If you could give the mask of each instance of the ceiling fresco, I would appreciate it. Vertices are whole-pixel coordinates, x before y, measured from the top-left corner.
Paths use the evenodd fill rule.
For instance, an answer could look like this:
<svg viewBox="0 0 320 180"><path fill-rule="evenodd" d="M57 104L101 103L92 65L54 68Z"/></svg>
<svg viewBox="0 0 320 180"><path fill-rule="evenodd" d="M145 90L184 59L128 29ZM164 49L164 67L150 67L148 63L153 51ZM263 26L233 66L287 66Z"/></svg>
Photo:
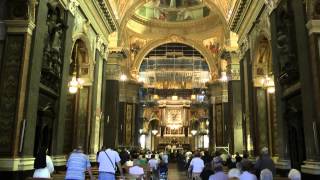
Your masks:
<svg viewBox="0 0 320 180"><path fill-rule="evenodd" d="M199 0L153 0L151 1L146 3L142 6L136 10L135 15L136 15L143 18L153 20L157 20L169 22L180 22L184 21L195 20L206 17L210 15L210 9L204 4Z"/></svg>

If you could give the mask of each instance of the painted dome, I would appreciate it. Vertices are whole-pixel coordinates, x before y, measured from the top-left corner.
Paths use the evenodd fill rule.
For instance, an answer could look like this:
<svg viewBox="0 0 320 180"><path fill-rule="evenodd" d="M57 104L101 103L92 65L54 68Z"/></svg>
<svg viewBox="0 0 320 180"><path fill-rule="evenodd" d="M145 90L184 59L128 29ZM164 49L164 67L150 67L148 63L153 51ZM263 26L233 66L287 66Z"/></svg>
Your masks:
<svg viewBox="0 0 320 180"><path fill-rule="evenodd" d="M210 9L199 0L153 0L149 2L140 7L135 13L136 16L141 17L148 20L157 20L169 22L180 22L200 19L209 16L210 12Z"/></svg>

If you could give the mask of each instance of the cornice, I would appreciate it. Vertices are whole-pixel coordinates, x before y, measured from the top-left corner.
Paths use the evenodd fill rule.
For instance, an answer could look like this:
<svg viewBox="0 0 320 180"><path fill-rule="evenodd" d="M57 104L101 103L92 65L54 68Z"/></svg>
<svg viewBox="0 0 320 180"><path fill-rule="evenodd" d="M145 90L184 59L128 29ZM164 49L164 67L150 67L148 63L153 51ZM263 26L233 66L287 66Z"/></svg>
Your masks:
<svg viewBox="0 0 320 180"><path fill-rule="evenodd" d="M93 0L94 4L96 5L96 1L97 2L100 8L101 12L104 16L104 17L108 23L108 27L111 33L119 29L119 25L115 19L116 19L114 14L112 13L112 9L108 1L104 0Z"/></svg>
<svg viewBox="0 0 320 180"><path fill-rule="evenodd" d="M229 25L231 30L235 32L236 32L236 27L238 26L239 22L240 19L243 18L244 14L243 11L248 8L251 1L252 0L238 0L236 4L232 14L230 18Z"/></svg>

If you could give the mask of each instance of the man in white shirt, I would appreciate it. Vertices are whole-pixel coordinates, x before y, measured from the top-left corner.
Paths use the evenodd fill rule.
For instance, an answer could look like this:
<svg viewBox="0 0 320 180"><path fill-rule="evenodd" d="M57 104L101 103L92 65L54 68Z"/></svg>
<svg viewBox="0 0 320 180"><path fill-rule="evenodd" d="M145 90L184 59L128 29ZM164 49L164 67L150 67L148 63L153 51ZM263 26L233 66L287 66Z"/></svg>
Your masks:
<svg viewBox="0 0 320 180"><path fill-rule="evenodd" d="M168 156L166 151L165 151L162 156L162 159L165 164L168 164Z"/></svg>
<svg viewBox="0 0 320 180"><path fill-rule="evenodd" d="M157 175L158 175L157 171L158 167L158 160L155 159L155 155L153 154L152 153L151 158L148 162L148 167L149 165L150 170L152 173L153 179L157 179Z"/></svg>
<svg viewBox="0 0 320 180"><path fill-rule="evenodd" d="M106 179L111 180L115 180L115 175L117 167L118 166L121 175L123 178L123 174L121 164L120 162L121 160L119 156L118 152L115 151L109 148L105 150L100 152L98 157L99 169L99 180L104 180Z"/></svg>
<svg viewBox="0 0 320 180"><path fill-rule="evenodd" d="M158 160L155 159L155 155L153 154L152 153L151 158L148 162L149 167L151 171L154 170L156 170L158 166Z"/></svg>
<svg viewBox="0 0 320 180"><path fill-rule="evenodd" d="M192 173L192 179L198 180L202 180L201 179L200 175L204 167L204 162L200 157L200 153L198 152L196 152L194 157L191 161L190 164L189 169L188 171Z"/></svg>

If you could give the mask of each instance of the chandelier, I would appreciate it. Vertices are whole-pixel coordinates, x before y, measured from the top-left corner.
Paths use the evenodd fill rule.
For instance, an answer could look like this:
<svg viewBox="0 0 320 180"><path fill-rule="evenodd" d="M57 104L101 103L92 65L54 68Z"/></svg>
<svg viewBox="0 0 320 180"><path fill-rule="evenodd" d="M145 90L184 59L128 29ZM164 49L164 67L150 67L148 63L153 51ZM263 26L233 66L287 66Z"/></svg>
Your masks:
<svg viewBox="0 0 320 180"><path fill-rule="evenodd" d="M68 84L69 93L73 94L77 93L78 89L82 89L84 82L84 80L78 77L77 70L78 66L77 62L78 58L77 59L78 51L77 53L78 48L78 44L76 44L75 49L75 53L74 64L73 71L71 79Z"/></svg>
<svg viewBox="0 0 320 180"><path fill-rule="evenodd" d="M78 89L82 89L84 82L84 80L80 78L77 78L76 75L73 75L70 82L68 83L69 91L72 95L73 94L77 93Z"/></svg>
<svg viewBox="0 0 320 180"><path fill-rule="evenodd" d="M271 76L266 75L265 78L262 79L262 83L264 88L266 88L268 93L271 94L275 93L275 85L272 74Z"/></svg>

